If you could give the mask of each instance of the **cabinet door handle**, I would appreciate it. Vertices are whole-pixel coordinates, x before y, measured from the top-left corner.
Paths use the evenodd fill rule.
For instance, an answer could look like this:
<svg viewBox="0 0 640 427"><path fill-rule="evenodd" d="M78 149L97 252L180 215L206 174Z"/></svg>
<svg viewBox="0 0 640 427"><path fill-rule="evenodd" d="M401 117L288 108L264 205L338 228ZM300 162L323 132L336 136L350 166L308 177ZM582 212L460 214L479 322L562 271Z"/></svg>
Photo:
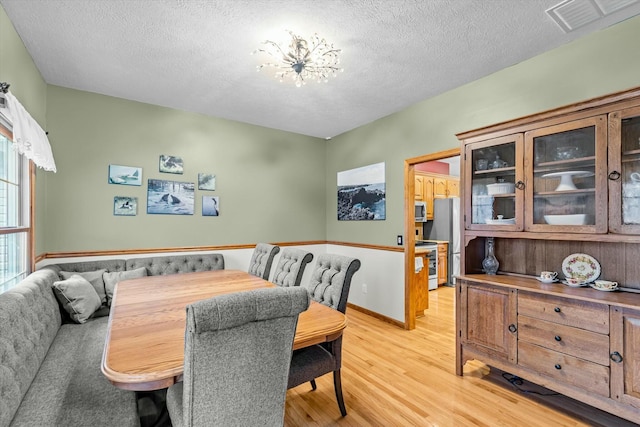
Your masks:
<svg viewBox="0 0 640 427"><path fill-rule="evenodd" d="M610 358L613 362L617 363L621 363L623 361L623 357L621 356L619 352L616 351L610 354Z"/></svg>
<svg viewBox="0 0 640 427"><path fill-rule="evenodd" d="M611 180L615 181L619 180L621 176L620 172L616 171L612 171L612 172L608 174L608 179Z"/></svg>
<svg viewBox="0 0 640 427"><path fill-rule="evenodd" d="M561 308L559 307L555 307L554 310L554 312L559 313L561 312Z"/></svg>
<svg viewBox="0 0 640 427"><path fill-rule="evenodd" d="M520 180L515 184L515 188L520 189L518 190L523 190L525 187L525 183L522 181Z"/></svg>
<svg viewBox="0 0 640 427"><path fill-rule="evenodd" d="M517 330L517 329L516 325L512 324L511 323L508 327L508 329L511 333L515 333Z"/></svg>
<svg viewBox="0 0 640 427"><path fill-rule="evenodd" d="M563 339L559 336L557 335L554 337L555 341L559 342Z"/></svg>
<svg viewBox="0 0 640 427"><path fill-rule="evenodd" d="M560 364L555 364L555 369L559 370L563 369L562 368Z"/></svg>

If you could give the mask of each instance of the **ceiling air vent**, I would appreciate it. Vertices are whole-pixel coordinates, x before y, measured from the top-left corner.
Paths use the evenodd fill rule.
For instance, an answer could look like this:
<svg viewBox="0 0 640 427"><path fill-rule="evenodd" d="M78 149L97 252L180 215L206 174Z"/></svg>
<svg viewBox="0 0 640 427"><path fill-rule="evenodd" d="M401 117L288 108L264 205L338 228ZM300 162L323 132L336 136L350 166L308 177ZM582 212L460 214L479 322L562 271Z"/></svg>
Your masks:
<svg viewBox="0 0 640 427"><path fill-rule="evenodd" d="M618 10L638 2L638 0L566 0L545 11L557 24L561 29L567 33L592 22Z"/></svg>

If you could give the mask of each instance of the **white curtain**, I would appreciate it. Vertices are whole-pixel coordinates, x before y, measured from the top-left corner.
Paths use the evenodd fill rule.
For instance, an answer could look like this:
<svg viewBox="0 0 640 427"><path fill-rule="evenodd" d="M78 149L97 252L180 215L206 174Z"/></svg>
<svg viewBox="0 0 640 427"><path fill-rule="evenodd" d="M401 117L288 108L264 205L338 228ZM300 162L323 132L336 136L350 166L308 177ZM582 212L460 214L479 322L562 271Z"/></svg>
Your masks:
<svg viewBox="0 0 640 427"><path fill-rule="evenodd" d="M7 103L8 118L12 124L12 131L14 139L14 147L18 152L34 162L39 167L47 171L51 171L56 172L56 167L49 141L45 132L13 95L9 90L5 95Z"/></svg>

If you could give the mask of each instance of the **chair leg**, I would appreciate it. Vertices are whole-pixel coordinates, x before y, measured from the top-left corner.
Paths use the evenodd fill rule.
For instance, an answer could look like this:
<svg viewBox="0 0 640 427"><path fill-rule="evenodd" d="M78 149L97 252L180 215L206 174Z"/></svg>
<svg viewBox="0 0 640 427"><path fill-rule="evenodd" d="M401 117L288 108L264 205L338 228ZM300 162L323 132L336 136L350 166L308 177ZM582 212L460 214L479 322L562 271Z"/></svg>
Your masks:
<svg viewBox="0 0 640 427"><path fill-rule="evenodd" d="M314 392L317 388L315 379L313 379L310 381L312 388L312 389Z"/></svg>
<svg viewBox="0 0 640 427"><path fill-rule="evenodd" d="M337 400L341 414L344 418L347 414L346 408L344 404L341 384L341 380L340 369L334 371L334 386Z"/></svg>

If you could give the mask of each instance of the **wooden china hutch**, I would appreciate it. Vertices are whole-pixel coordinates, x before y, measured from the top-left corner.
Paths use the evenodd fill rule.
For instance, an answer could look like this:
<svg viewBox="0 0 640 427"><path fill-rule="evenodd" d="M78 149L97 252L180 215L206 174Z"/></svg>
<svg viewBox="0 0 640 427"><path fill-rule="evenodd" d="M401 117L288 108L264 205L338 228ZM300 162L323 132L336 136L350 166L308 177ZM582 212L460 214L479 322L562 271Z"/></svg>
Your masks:
<svg viewBox="0 0 640 427"><path fill-rule="evenodd" d="M462 194L462 230L461 275L456 285L456 373L462 375L465 361L475 359L636 423L640 422L640 89L639 88L456 135L462 142L461 190ZM589 276L618 282L622 289L611 292L556 283L545 284L536 279L542 271L554 271L564 280L568 262L581 254L594 258L600 268L586 269ZM486 274L482 267L489 239L493 241L499 267L497 275Z"/></svg>

